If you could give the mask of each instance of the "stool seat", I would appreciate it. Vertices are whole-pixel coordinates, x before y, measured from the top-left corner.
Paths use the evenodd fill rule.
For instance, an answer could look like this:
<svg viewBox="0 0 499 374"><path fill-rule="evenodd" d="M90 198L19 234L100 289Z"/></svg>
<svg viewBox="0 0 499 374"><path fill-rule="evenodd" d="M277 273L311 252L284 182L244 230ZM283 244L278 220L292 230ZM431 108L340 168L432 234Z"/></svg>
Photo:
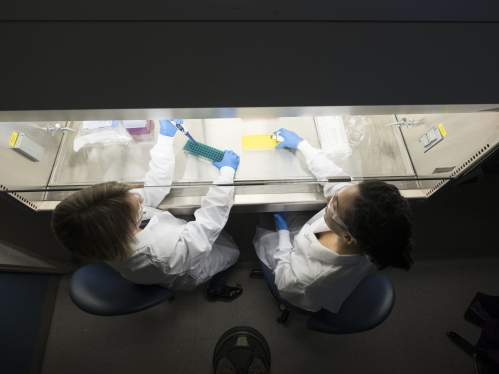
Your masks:
<svg viewBox="0 0 499 374"><path fill-rule="evenodd" d="M392 310L395 302L395 291L392 283L387 277L379 273L369 275L365 277L343 303L337 313L333 313L325 309L322 309L314 313L305 310L291 304L280 296L279 291L275 283L275 277L272 270L260 261L261 272L267 283L269 289L273 297L279 302L282 313L281 317L276 320L280 323L286 323L290 311L300 314L306 315L310 315L307 324L308 329L315 331L332 334L346 334L357 333L370 330L378 326L388 317ZM252 274L257 272L257 270L253 270Z"/></svg>
<svg viewBox="0 0 499 374"><path fill-rule="evenodd" d="M69 293L72 300L75 305L82 310L90 314L102 316L114 316L130 314L150 308L167 300L173 298L173 292L170 290L157 285L138 285L122 277L120 273L115 270L108 265L103 263L86 265L80 268L72 275L69 286Z"/></svg>
<svg viewBox="0 0 499 374"><path fill-rule="evenodd" d="M311 330L332 334L345 334L358 333L370 330L376 327L386 320L393 308L395 301L395 291L392 283L387 277L379 273L366 276L343 303L337 313L333 313L324 309L320 310L309 318L307 322L307 327Z"/></svg>

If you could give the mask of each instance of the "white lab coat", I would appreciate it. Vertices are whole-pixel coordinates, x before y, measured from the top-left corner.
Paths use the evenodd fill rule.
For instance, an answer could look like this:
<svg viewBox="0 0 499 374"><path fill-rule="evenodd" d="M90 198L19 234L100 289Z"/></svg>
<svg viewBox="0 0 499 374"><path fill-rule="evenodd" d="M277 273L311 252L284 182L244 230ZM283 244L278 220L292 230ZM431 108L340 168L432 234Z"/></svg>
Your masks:
<svg viewBox="0 0 499 374"><path fill-rule="evenodd" d="M137 284L157 284L173 290L190 290L212 278L217 273L234 264L238 259L239 251L233 239L222 230L226 223L234 200L234 187L211 186L200 208L194 213L196 220L188 222L175 217L169 212L155 209L169 192L170 187L152 187L156 186L170 186L173 178L175 159L172 146L173 138L159 135L157 143L151 151L151 159L148 172L145 177L145 188L132 190L132 192L141 194L144 199L144 220L151 219L146 227L135 235L137 242L133 247L134 255L130 259L123 261L108 261L109 265L120 272L122 276ZM213 183L233 183L234 171L231 167L222 167L220 177Z"/></svg>
<svg viewBox="0 0 499 374"><path fill-rule="evenodd" d="M323 219L325 208L311 218L297 213L292 214L288 221L289 230L281 230L274 232L257 227L257 231L253 242L259 259L267 266L274 271L275 281L280 293L281 297L296 306L306 310L315 312L324 308L336 314L341 305L371 268L372 264L368 255L339 255L325 247L316 238L315 233L330 231ZM330 176L346 175L343 170L333 163L322 150L314 149L308 142L304 141L297 147L303 152L309 168L320 182ZM324 183L324 196L331 195L344 186L344 183Z"/></svg>

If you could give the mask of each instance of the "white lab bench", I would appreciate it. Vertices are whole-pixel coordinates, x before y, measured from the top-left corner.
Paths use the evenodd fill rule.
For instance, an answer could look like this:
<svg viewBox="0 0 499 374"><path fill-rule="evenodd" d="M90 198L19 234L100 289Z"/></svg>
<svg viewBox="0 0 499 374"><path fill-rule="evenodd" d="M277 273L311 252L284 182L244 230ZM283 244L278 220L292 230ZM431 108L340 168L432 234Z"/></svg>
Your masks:
<svg viewBox="0 0 499 374"><path fill-rule="evenodd" d="M242 139L244 135L268 134L283 128L294 131L315 147L321 147L313 117L285 117L281 118L257 118L243 119L239 118L219 119L185 119L184 123L196 141L221 150L232 150L240 156L240 163L236 175L236 210L243 207L261 210L274 209L276 204L281 204L284 209L312 209L324 202L320 186L308 168L300 151L286 149L242 149ZM131 183L140 183L148 169L149 152L156 142L159 129L159 122L154 120L154 130L149 134L133 136L130 144L105 147L87 147L75 152L73 148L75 133L66 132L48 187L55 188L62 186L83 186L114 180ZM331 158L348 173L355 176L373 176L414 175L401 139L399 128L385 125L395 120L395 116L369 116L371 122L361 143L352 148L352 154L347 158ZM172 192L159 207L186 214L199 205L209 186L220 172L207 161L186 153L182 149L188 138L178 131L174 139L174 151L176 160ZM70 127L79 129L82 122L71 122Z"/></svg>

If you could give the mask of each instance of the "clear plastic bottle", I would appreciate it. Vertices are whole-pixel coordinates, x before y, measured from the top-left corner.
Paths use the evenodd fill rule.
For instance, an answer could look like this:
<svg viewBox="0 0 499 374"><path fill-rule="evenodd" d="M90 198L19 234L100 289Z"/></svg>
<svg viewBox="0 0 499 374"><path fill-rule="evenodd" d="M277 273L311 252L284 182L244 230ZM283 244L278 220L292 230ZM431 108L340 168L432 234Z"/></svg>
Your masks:
<svg viewBox="0 0 499 374"><path fill-rule="evenodd" d="M346 124L347 136L351 147L355 147L359 145L365 137L366 127L372 123L372 119L367 116L347 116L346 119Z"/></svg>
<svg viewBox="0 0 499 374"><path fill-rule="evenodd" d="M341 116L329 116L325 117L316 117L318 134L321 142L321 148L327 153L334 158L346 159L351 156L352 152L343 120Z"/></svg>

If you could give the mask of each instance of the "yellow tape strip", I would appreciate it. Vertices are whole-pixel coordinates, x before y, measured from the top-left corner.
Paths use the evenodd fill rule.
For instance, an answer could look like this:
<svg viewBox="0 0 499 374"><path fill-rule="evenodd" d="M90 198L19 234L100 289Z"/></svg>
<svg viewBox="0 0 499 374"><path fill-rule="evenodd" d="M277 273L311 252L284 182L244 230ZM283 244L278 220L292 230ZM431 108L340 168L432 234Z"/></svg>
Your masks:
<svg viewBox="0 0 499 374"><path fill-rule="evenodd" d="M17 132L13 132L9 142L9 145L12 147L14 147L15 144L19 134Z"/></svg>
<svg viewBox="0 0 499 374"><path fill-rule="evenodd" d="M441 122L438 126L439 129L443 137L445 137L447 134L445 129L444 128L442 123Z"/></svg>

